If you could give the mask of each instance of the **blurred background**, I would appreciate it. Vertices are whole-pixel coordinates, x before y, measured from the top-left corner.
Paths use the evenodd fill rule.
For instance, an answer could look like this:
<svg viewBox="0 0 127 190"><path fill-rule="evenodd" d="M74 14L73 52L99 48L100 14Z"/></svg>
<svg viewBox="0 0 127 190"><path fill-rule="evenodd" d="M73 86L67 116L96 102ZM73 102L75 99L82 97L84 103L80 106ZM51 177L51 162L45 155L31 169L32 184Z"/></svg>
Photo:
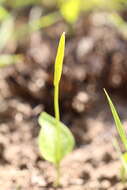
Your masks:
<svg viewBox="0 0 127 190"><path fill-rule="evenodd" d="M127 95L127 0L27 0L0 0L0 172L0 189L15 189L38 190L44 187L48 189L52 183L53 168L41 159L36 142L39 129L37 118L42 110L54 115L53 104L53 70L57 47L60 36L64 30L66 33L66 46L63 73L60 92L60 103L61 119L72 131L76 139L76 149L73 156L69 161L65 162L65 172L68 162L75 163L77 158L79 165L73 166L68 177L70 180L74 178L76 182L71 182L71 184L76 183L83 189L87 183L92 183L93 179L97 182L98 178L103 174L97 173L94 177L92 168L98 168L97 172L104 170L101 166L105 166L105 171L109 172L105 165L107 162L112 163L114 158L111 151L112 141L112 136L115 132L114 123L103 92L103 88L106 88L112 98L117 105L121 117L126 127L127 125L127 113L126 115ZM108 181L109 186L119 183L116 174L111 174ZM85 168L80 167L84 163L88 163L88 160L92 160L89 165L92 169ZM67 179L63 177L63 187L68 185ZM115 175L115 184L112 183L111 178ZM100 145L99 153L94 150ZM102 187L103 178L98 184ZM91 173L85 171L89 169ZM80 161L81 156L84 160ZM107 185L105 188L110 189ZM109 147L106 146L109 142ZM93 154L91 158L91 151Z"/></svg>

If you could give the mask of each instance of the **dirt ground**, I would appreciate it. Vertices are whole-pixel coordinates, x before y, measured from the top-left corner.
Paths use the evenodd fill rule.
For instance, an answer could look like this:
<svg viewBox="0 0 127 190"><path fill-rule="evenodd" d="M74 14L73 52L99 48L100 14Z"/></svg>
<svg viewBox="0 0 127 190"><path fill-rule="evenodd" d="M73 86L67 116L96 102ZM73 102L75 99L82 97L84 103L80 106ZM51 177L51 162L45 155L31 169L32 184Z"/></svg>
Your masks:
<svg viewBox="0 0 127 190"><path fill-rule="evenodd" d="M120 182L120 163L119 158L113 146L113 137L116 133L114 123L102 89L106 88L117 106L125 127L127 127L127 118L126 109L127 101L126 97L127 93L127 40L109 23L102 19L95 22L95 17L102 17L105 13L94 13L89 15L82 15L78 22L74 26L73 34L70 36L70 29L63 20L45 29L32 33L28 38L27 36L12 46L8 45L3 52L20 53L24 54L24 59L18 63L5 68L0 68L0 190L53 190L52 186L55 175L55 170L51 164L43 160L38 150L37 139L40 127L38 124L37 119L41 111L45 111L53 115L53 69L58 39L62 32L66 30L66 49L63 73L61 84L60 104L61 116L61 120L70 128L74 135L76 140L76 146L73 152L64 159L61 165L61 187L58 189L67 190L123 190L127 189L127 185Z"/></svg>

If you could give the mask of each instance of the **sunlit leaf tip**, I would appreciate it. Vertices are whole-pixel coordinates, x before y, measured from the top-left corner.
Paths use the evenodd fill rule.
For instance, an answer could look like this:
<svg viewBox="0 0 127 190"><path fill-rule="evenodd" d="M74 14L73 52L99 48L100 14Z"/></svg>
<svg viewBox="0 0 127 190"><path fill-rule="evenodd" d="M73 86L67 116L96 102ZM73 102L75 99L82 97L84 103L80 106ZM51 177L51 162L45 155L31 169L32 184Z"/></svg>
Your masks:
<svg viewBox="0 0 127 190"><path fill-rule="evenodd" d="M61 78L63 63L64 56L65 46L65 32L63 32L60 39L58 47L57 52L55 63L54 76L54 86L59 84L60 78Z"/></svg>

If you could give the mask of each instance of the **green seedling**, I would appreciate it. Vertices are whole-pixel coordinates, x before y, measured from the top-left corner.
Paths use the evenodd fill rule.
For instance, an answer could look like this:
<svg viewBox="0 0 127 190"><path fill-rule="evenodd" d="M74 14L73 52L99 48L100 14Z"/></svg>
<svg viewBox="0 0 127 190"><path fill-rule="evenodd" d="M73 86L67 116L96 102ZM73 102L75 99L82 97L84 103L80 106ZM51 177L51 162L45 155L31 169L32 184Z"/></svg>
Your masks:
<svg viewBox="0 0 127 190"><path fill-rule="evenodd" d="M116 139L115 139L113 143L115 148L117 151L122 164L121 171L121 177L123 182L125 182L125 179L127 179L127 137L126 132L123 125L121 121L114 105L111 99L105 89L104 90L105 94L107 98L111 111L114 119L117 130L118 133L123 144L126 151L125 153L122 153L120 149L120 147Z"/></svg>
<svg viewBox="0 0 127 190"><path fill-rule="evenodd" d="M68 127L66 127L61 121L60 123L59 103L59 87L62 71L64 54L65 44L65 33L63 33L60 39L58 48L55 62L54 81L54 105L55 117L53 117L47 113L43 111L40 115L38 120L41 127L40 132L38 137L38 141L40 152L45 160L46 160L54 164L56 169L56 179L54 183L56 187L60 185L60 165L62 160L67 154L71 152L73 148L75 143L74 138L71 132Z"/></svg>
<svg viewBox="0 0 127 190"><path fill-rule="evenodd" d="M120 170L120 177L123 183L125 183L127 179L127 152L123 153L121 152L119 144L116 138L113 139L113 144L121 161L122 164Z"/></svg>

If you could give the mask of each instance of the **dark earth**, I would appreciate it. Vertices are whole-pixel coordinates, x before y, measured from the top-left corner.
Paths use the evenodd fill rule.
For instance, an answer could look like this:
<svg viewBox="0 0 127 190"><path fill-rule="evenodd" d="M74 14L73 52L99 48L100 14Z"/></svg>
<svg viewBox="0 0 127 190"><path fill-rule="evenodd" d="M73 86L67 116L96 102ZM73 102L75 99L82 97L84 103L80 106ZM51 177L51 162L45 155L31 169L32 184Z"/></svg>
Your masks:
<svg viewBox="0 0 127 190"><path fill-rule="evenodd" d="M73 31L63 19L53 25L25 36L16 42L9 43L2 53L19 53L24 55L23 59L15 64L0 69L0 190L53 190L53 182L55 178L55 171L53 166L42 158L38 150L37 139L40 127L38 123L38 117L41 111L45 111L54 116L53 103L53 71L55 56L59 38L62 32L66 31L66 50L64 62L63 74L61 82L60 97L60 102L61 120L68 126L75 136L76 144L74 151L64 159L61 165L61 185L60 190L123 190L127 189L126 183L121 183L120 174L121 163L118 155L113 146L113 137L117 135L112 117L103 90L104 87L109 93L112 99L115 103L125 127L127 127L127 113L126 109L127 101L127 40L114 26L102 19L95 23L95 17L102 18L106 15L102 13L83 14L73 27Z"/></svg>

